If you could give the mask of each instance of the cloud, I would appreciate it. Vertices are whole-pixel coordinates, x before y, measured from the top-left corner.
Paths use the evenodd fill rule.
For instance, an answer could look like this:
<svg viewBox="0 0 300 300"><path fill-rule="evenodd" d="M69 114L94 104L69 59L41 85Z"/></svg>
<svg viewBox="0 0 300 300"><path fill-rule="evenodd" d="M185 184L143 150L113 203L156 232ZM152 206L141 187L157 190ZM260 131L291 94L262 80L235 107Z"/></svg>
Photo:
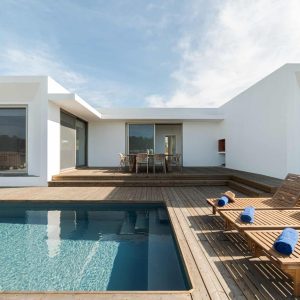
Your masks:
<svg viewBox="0 0 300 300"><path fill-rule="evenodd" d="M40 75L49 76L56 80L70 91L78 94L85 100L96 107L106 107L120 104L128 95L133 94L132 89L121 83L106 79L96 78L90 75L73 69L60 60L58 55L52 52L46 44L40 42L38 48L32 48L24 47L20 48L13 46L3 47L0 53L0 74L5 75Z"/></svg>
<svg viewBox="0 0 300 300"><path fill-rule="evenodd" d="M45 75L60 79L60 81L66 85L70 89L75 89L76 86L85 84L87 81L85 77L82 74L74 72L63 63L57 59L57 57L50 53L49 49L45 45L41 44L38 49L30 49L22 50L16 47L10 47L2 49L0 53L0 72L6 75Z"/></svg>
<svg viewBox="0 0 300 300"><path fill-rule="evenodd" d="M300 57L300 49L299 45L300 37L300 0L263 0L257 1L228 0L216 2L219 4L215 8L215 13L211 15L211 19L204 33L199 26L195 26L193 30L185 31L178 40L177 49L181 56L179 66L171 75L175 87L169 97L155 94L147 96L146 101L149 106L164 107L215 107L221 105L280 66L288 62L298 62ZM197 9L193 4L193 10ZM198 10L203 9L199 5ZM194 10L194 15L198 14Z"/></svg>

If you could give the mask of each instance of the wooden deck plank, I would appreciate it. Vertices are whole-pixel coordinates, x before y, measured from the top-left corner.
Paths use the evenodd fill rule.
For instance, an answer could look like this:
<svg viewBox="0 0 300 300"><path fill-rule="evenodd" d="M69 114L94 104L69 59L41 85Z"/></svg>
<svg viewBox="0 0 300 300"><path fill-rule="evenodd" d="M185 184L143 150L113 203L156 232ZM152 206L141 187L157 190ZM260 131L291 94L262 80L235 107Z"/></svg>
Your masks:
<svg viewBox="0 0 300 300"><path fill-rule="evenodd" d="M295 228L300 229L300 210L286 209L288 210L257 210L254 217L256 222L252 223L245 223L241 221L240 216L243 210L221 211L220 212L221 217L225 219L234 228L241 231L248 230L273 229L282 229L286 227L291 227Z"/></svg>
<svg viewBox="0 0 300 300"><path fill-rule="evenodd" d="M230 287L238 286L243 293L244 293L244 297L250 298L254 295L261 299L265 299L267 296L260 292L259 290L253 283L254 275L249 280L248 276L253 274L243 271L243 267L246 261L246 260L240 253L233 248L231 242L227 240L227 242L225 237L221 238L224 232L217 230L205 233L209 242L211 246L219 257L221 265L224 265L228 272L232 274L232 277L235 282L234 286L232 282L229 282ZM186 204L186 206L189 206L196 211L195 217L193 218L191 213L190 215L196 224L193 226L198 226L200 230L207 227L207 223L201 218L206 216L206 212L202 208L198 208L197 204L193 201L196 201L190 196L188 200L190 204ZM226 274L222 274L224 278L227 278ZM245 262L242 264L240 263L243 259ZM233 299L237 297L236 295L233 295ZM195 197L199 199L199 195Z"/></svg>
<svg viewBox="0 0 300 300"><path fill-rule="evenodd" d="M52 181L48 183L51 186L96 186L136 186L135 181L141 186L176 186L182 186L205 185L227 185L234 184L233 188L241 189L241 192L249 192L249 196L259 196L265 193L273 193L283 180L263 175L234 170L222 167L184 167L182 171L174 170L166 174L162 173L132 173L121 171L117 168L82 168L66 171L54 176Z"/></svg>
<svg viewBox="0 0 300 300"><path fill-rule="evenodd" d="M183 209L177 201L176 195L172 194L170 189L163 189L164 197L173 208L177 214L177 217L180 221L181 227L184 233L185 237L189 242L189 246L194 257L194 260L201 275L205 284L209 294L212 299L229 299L225 295L223 288L220 284L218 279L213 272L212 273L208 262L206 259L202 259L204 255L203 250L200 248L191 231L185 224L185 221L183 213ZM169 199L173 199L170 202Z"/></svg>

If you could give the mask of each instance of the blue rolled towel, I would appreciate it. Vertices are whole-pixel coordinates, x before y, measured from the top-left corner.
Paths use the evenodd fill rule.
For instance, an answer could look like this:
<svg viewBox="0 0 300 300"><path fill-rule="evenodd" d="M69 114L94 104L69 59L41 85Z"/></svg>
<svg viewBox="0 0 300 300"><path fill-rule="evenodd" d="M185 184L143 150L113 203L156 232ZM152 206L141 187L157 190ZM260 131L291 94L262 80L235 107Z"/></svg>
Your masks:
<svg viewBox="0 0 300 300"><path fill-rule="evenodd" d="M229 199L228 197L223 195L223 196L218 199L218 206L222 206L221 207L226 205L227 203L228 205Z"/></svg>
<svg viewBox="0 0 300 300"><path fill-rule="evenodd" d="M244 209L244 210L241 214L240 218L242 222L249 223L253 223L254 221L255 208L251 206L249 206Z"/></svg>
<svg viewBox="0 0 300 300"><path fill-rule="evenodd" d="M285 228L275 242L274 245L275 250L276 250L280 253L285 255L289 255L293 252L298 241L298 231L292 228Z"/></svg>

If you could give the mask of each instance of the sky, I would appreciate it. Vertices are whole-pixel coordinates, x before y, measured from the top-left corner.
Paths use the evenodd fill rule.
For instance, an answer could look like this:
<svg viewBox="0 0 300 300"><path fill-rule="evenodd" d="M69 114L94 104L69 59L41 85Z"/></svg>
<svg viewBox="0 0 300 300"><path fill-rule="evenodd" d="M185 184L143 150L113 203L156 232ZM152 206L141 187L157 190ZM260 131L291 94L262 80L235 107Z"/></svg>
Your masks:
<svg viewBox="0 0 300 300"><path fill-rule="evenodd" d="M42 0L1 0L0 21L0 75L46 75L50 76L70 91L74 92L95 107L218 107L273 71L286 63L300 62L300 0L128 0Z"/></svg>

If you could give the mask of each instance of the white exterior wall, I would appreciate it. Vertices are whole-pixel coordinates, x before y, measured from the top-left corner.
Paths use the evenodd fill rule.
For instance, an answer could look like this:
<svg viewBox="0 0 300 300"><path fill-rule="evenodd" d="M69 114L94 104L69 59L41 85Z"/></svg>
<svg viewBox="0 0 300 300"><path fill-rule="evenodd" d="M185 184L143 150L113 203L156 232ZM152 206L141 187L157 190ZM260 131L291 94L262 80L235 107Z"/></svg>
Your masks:
<svg viewBox="0 0 300 300"><path fill-rule="evenodd" d="M292 173L300 174L300 120L299 116L300 110L300 65L297 67L294 66L292 70L295 69L295 71L289 72L288 77L289 75L289 79L291 86L291 92L293 95L290 100L287 107L287 152L288 156L287 157L287 172Z"/></svg>
<svg viewBox="0 0 300 300"><path fill-rule="evenodd" d="M0 106L8 107L11 106L27 106L27 154L28 176L0 176L0 186L26 186L30 185L35 186L45 185L47 182L47 96L47 82L46 77L31 77L27 78L21 77L7 77L1 78L0 85Z"/></svg>
<svg viewBox="0 0 300 300"><path fill-rule="evenodd" d="M0 106L27 106L27 154L28 176L0 176L0 186L45 186L52 176L60 172L60 107L88 121L88 167L103 167L118 166L119 162L118 152L126 152L126 122L149 123L181 123L183 128L171 125L156 128L156 152L163 152L164 143L163 136L177 134L177 152L183 154L183 166L217 166L223 164L224 156L218 153L218 139L226 138L226 167L241 170L282 178L289 172L300 173L300 120L299 116L300 106L300 64L288 64L277 70L236 97L218 109L203 110L185 109L162 109L127 110L127 114L135 118L127 118L125 112L122 120L113 118L121 117L122 110L116 110L119 115L114 115L114 110L105 110L102 116L83 101L78 99L50 78L46 77L0 77ZM155 115L156 119L150 119Z"/></svg>
<svg viewBox="0 0 300 300"><path fill-rule="evenodd" d="M106 167L119 166L119 153L125 153L126 139L126 135L125 131L126 125L125 121L100 121L96 122L90 122L88 129L88 165L91 167Z"/></svg>
<svg viewBox="0 0 300 300"><path fill-rule="evenodd" d="M60 107L49 101L48 104L48 136L47 134L48 140L48 151L47 160L48 164L47 175L47 179L49 182L52 178L52 176L60 173Z"/></svg>
<svg viewBox="0 0 300 300"><path fill-rule="evenodd" d="M286 65L281 68L254 85L244 92L233 99L222 107L225 116L224 125L224 130L226 141L226 167L241 170L263 174L280 178L284 178L288 172L300 172L300 160L299 155L300 151L299 136L299 117L298 117L300 105L299 101L299 87L296 79L295 70L300 70L299 65Z"/></svg>
<svg viewBox="0 0 300 300"><path fill-rule="evenodd" d="M220 137L221 125L221 121L199 121L195 122L183 122L183 166L218 166L222 164L222 156L218 152L218 140Z"/></svg>

